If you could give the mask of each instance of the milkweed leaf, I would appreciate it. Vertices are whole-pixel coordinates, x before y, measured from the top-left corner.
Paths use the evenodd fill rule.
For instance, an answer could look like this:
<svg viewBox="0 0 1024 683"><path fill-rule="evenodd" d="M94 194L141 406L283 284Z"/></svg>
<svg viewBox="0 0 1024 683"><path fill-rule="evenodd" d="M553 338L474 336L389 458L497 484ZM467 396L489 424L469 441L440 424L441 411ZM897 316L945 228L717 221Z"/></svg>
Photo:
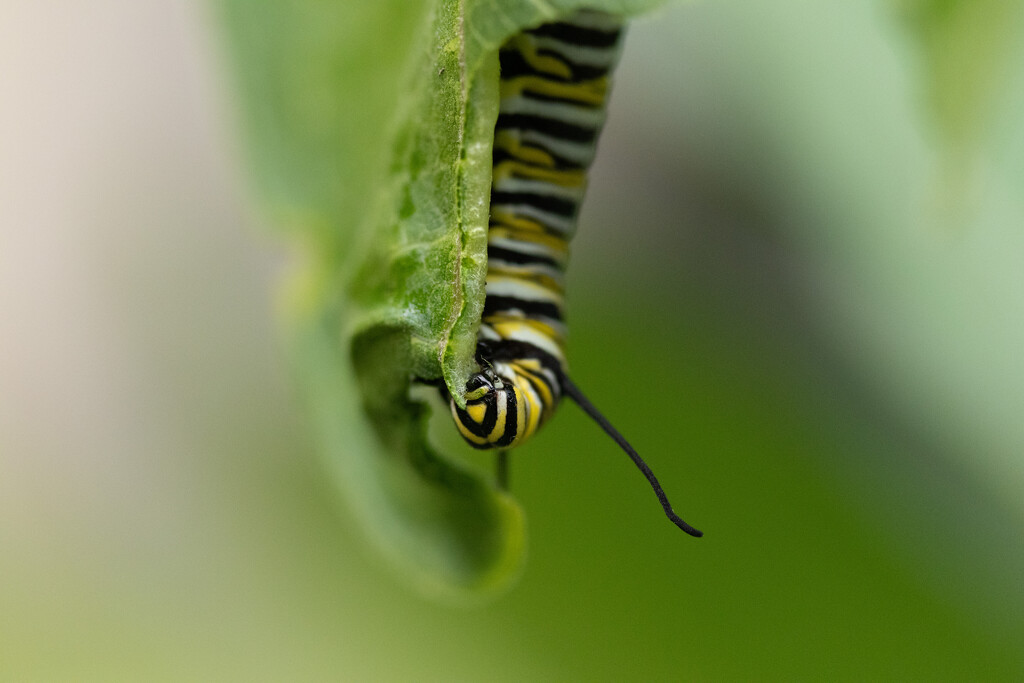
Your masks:
<svg viewBox="0 0 1024 683"><path fill-rule="evenodd" d="M513 498L463 464L427 442L428 407L409 393L419 380L443 382L458 400L474 365L477 328L483 308L492 138L498 107L497 47L515 33L585 6L628 16L663 4L658 0L439 0L427 5L405 40L409 70L405 74L384 167L365 155L345 156L350 141L327 133L318 140L295 121L268 132L271 141L255 139L258 182L292 230L306 257L288 291L291 343L329 465L371 540L425 592L469 599L501 590L520 573L525 545L523 512ZM259 79L259 67L245 61L253 51L238 47L248 106L257 108L249 132L268 131L302 101L319 101L307 89L345 89L319 71L298 83L276 84L272 77L287 73L289 44L274 43L278 34L300 41L302 31L266 28L234 32L247 46L263 40L270 81ZM313 24L318 12L346 36L362 28L336 20L343 11L327 3L299 2L295 9L267 8L265 20L289 27ZM340 200L322 191L332 183L361 175L378 179L374 205L336 185ZM352 103L339 96L324 96L323 119L311 122L315 131L345 118L339 113ZM248 26L260 22L236 0L225 0L229 18ZM384 2L376 11L380 17L408 3ZM323 58L340 66L348 63L329 49ZM335 49L344 51L345 37L338 34ZM350 9L350 14L368 16L372 10ZM316 24L313 36L323 36L325 26ZM384 138L381 127L369 137Z"/></svg>

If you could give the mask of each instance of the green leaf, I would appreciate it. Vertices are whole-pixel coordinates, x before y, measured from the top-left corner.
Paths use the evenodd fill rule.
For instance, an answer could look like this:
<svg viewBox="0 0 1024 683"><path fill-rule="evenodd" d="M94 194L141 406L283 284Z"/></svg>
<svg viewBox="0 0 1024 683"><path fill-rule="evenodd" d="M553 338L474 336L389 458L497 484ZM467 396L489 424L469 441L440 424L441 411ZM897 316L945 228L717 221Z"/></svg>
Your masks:
<svg viewBox="0 0 1024 683"><path fill-rule="evenodd" d="M523 513L516 502L468 464L433 447L427 440L428 406L409 395L417 379L443 381L458 401L474 365L476 333L483 306L492 135L498 108L498 46L515 33L585 6L627 16L660 5L662 0L441 0L425 8L395 1L355 8L351 3L302 2L279 4L223 0L240 70L257 184L304 252L288 295L290 342L328 462L353 509L375 544L423 590L461 600L506 588L521 570L525 542ZM374 21L396 21L386 40L389 56L378 64L358 52L372 44ZM388 104L397 112L387 148L380 121ZM401 79L394 55L404 47L409 69ZM369 192L368 176L379 189Z"/></svg>
<svg viewBox="0 0 1024 683"><path fill-rule="evenodd" d="M989 116L994 92L1005 84L1005 77L1020 53L1016 38L1024 19L1024 4L1002 0L899 0L903 13L914 35L921 42L927 97L944 143L961 150L974 144L983 132Z"/></svg>

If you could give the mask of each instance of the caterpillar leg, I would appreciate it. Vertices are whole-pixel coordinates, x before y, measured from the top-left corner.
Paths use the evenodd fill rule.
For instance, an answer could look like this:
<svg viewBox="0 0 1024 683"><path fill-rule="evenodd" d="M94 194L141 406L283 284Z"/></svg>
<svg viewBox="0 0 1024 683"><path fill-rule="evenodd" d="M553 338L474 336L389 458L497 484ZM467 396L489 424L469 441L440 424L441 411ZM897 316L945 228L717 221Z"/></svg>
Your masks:
<svg viewBox="0 0 1024 683"><path fill-rule="evenodd" d="M496 461L496 482L499 489L505 491L509 491L509 476L510 478L508 451L505 449L498 450Z"/></svg>

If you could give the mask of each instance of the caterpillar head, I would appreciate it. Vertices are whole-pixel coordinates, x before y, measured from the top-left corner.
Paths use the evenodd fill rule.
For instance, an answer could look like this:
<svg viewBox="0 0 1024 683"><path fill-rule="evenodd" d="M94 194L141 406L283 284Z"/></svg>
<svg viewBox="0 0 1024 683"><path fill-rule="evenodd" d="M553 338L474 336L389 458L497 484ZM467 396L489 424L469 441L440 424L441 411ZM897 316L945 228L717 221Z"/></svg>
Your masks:
<svg viewBox="0 0 1024 683"><path fill-rule="evenodd" d="M454 420L464 439L475 448L485 449L497 447L509 447L515 444L522 431L523 414L519 407L519 392L513 383L504 380L488 366L474 375L467 381L465 396L466 405L464 409L459 407L452 398L450 404Z"/></svg>

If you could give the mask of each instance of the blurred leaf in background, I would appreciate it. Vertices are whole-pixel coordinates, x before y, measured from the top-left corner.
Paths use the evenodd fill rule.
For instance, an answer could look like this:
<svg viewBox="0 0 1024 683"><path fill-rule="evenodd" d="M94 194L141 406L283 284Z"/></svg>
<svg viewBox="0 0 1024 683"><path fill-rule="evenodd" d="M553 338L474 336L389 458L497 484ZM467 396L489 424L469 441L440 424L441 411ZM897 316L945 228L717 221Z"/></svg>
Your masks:
<svg viewBox="0 0 1024 683"><path fill-rule="evenodd" d="M907 3L712 2L670 7L631 26L569 274L572 364L579 381L648 459L676 504L708 533L698 544L668 525L631 465L571 407L514 458L513 490L530 519L530 556L520 586L488 607L462 612L424 602L380 570L316 462L275 353L265 302L276 258L257 245L236 186L209 57L217 32L180 4L105 0L76 15L22 2L2 9L0 51L19 78L4 81L0 116L15 153L3 168L3 299L0 412L0 675L13 679L677 680L689 678L1019 680L1024 672L1022 457L1022 285L1024 79L1019 2L993 26L1003 38L969 135L973 183L951 231L940 205L946 141L931 92L956 85L929 67L927 42L907 19ZM299 2L222 6L248 129L244 157L274 224L289 226L289 247L342 255L332 216L365 213L386 159L386 132L424 4ZM321 287L323 269L304 271Z"/></svg>

